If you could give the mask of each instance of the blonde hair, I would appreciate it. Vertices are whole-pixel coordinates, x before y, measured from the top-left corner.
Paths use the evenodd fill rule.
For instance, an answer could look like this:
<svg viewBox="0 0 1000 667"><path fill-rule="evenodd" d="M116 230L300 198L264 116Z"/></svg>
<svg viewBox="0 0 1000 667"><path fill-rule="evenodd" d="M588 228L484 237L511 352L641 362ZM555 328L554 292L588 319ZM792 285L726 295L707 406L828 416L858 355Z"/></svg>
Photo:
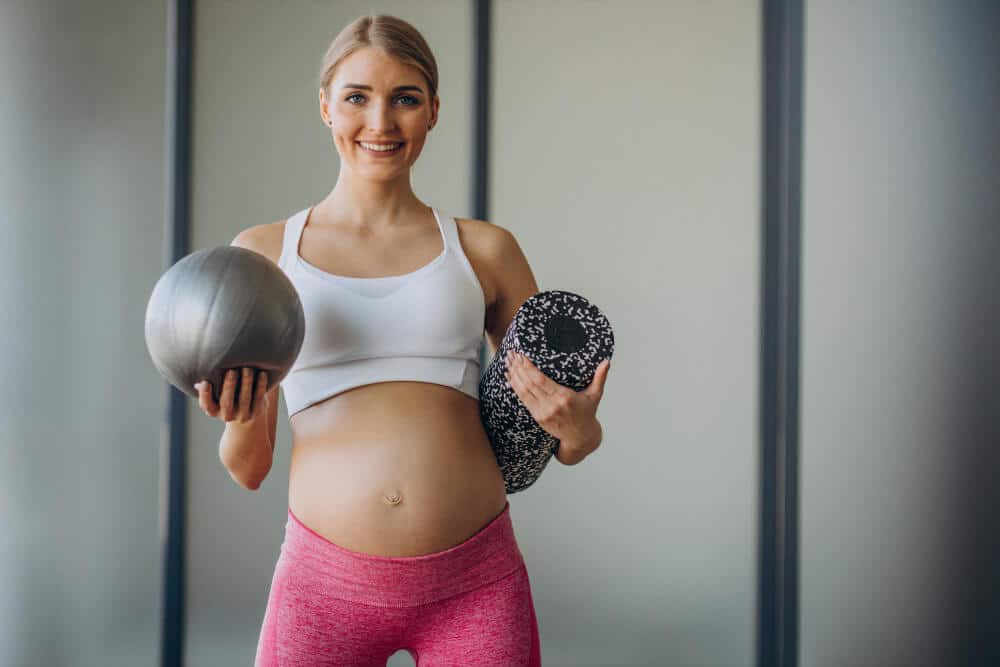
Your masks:
<svg viewBox="0 0 1000 667"><path fill-rule="evenodd" d="M419 31L407 22L394 16L372 14L358 18L345 27L332 41L322 61L319 80L320 86L329 95L329 87L337 67L341 61L359 49L371 46L382 50L405 64L414 66L421 71L429 87L429 95L432 100L437 95L438 81L438 71L436 61L428 45Z"/></svg>

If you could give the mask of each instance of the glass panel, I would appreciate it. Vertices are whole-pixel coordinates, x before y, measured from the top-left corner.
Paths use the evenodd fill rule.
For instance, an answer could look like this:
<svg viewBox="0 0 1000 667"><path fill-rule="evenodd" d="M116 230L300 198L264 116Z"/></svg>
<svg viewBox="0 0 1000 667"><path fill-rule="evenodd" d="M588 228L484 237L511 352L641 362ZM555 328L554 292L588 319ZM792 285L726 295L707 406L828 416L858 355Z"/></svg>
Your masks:
<svg viewBox="0 0 1000 667"><path fill-rule="evenodd" d="M802 332L801 664L815 667L982 665L997 663L996 607L988 586L998 560L984 550L996 526L996 445L1000 440L995 396L1000 371L996 349L1000 312L997 303L1000 191L996 188L1000 148L995 111L1000 107L996 34L1000 28L1000 6L987 2L934 3L887 0L872 4L828 1L806 3Z"/></svg>
<svg viewBox="0 0 1000 667"><path fill-rule="evenodd" d="M638 664L747 665L753 664L756 572L759 248L760 226L760 10L756 3L596 2L549 0L540 3L503 1L495 3L495 74L491 177L492 222L511 229L524 250L542 289L564 289L584 295L604 310L615 329L617 348L600 409L605 441L595 455L576 467L553 466L536 486L511 501L525 518L518 527L526 548L542 635L543 664L604 665Z"/></svg>
<svg viewBox="0 0 1000 667"><path fill-rule="evenodd" d="M165 3L124 3L103 1L83 3L19 0L0 5L0 200L0 319L3 323L0 363L0 448L0 664L15 667L139 666L159 663L161 555L158 516L161 430L167 390L147 355L143 331L145 304L163 265Z"/></svg>

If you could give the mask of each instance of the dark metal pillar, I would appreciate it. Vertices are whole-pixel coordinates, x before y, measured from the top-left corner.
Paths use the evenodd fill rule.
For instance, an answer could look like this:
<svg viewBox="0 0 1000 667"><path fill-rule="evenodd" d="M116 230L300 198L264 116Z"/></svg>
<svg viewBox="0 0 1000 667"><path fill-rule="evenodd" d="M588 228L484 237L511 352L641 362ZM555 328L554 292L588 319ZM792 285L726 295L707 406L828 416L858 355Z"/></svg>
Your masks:
<svg viewBox="0 0 1000 667"><path fill-rule="evenodd" d="M167 78L166 149L167 156L166 219L166 269L190 253L189 197L191 165L191 73L193 0L169 0L167 8ZM167 450L167 493L161 512L163 566L161 648L161 667L181 667L183 659L185 587L187 404L186 395L168 384L168 400L163 442Z"/></svg>
<svg viewBox="0 0 1000 667"><path fill-rule="evenodd" d="M799 409L801 210L803 58L803 0L763 0L763 248L761 366L761 476L757 638L757 667L796 667L798 660L799 560Z"/></svg>

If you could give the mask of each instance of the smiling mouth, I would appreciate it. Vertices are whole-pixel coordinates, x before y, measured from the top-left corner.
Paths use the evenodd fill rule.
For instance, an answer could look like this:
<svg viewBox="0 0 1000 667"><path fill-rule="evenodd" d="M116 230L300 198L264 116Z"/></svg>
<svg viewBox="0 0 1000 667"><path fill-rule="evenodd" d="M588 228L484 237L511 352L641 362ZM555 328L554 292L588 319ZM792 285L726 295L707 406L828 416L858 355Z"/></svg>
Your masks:
<svg viewBox="0 0 1000 667"><path fill-rule="evenodd" d="M392 155L399 152L405 142L384 142L380 143L370 142L359 142L355 143L362 148L365 152L380 156Z"/></svg>

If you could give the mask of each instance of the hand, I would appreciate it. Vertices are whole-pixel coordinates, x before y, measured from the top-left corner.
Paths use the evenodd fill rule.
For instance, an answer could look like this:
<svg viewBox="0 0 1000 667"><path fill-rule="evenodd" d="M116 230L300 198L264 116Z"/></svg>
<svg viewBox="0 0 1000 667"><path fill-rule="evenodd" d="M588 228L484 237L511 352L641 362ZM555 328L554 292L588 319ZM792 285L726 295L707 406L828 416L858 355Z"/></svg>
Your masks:
<svg viewBox="0 0 1000 667"><path fill-rule="evenodd" d="M552 380L543 373L525 356L515 353L508 353L507 361L508 373L507 377L511 387L537 423L549 434L560 440L560 452L565 447L573 452L571 458L576 461L581 460L599 446L603 435L600 423L596 417L596 411L603 394L610 363L607 359L599 365L589 386L581 391L575 391Z"/></svg>
<svg viewBox="0 0 1000 667"><path fill-rule="evenodd" d="M211 383L206 380L196 383L195 387L199 395L199 405L208 416L218 418L227 423L231 422L246 423L267 414L269 399L267 395L267 374L264 370L258 373L255 388L253 380L253 369L249 367L242 367L242 379L237 386L238 370L230 369L225 373L219 403L214 400Z"/></svg>

